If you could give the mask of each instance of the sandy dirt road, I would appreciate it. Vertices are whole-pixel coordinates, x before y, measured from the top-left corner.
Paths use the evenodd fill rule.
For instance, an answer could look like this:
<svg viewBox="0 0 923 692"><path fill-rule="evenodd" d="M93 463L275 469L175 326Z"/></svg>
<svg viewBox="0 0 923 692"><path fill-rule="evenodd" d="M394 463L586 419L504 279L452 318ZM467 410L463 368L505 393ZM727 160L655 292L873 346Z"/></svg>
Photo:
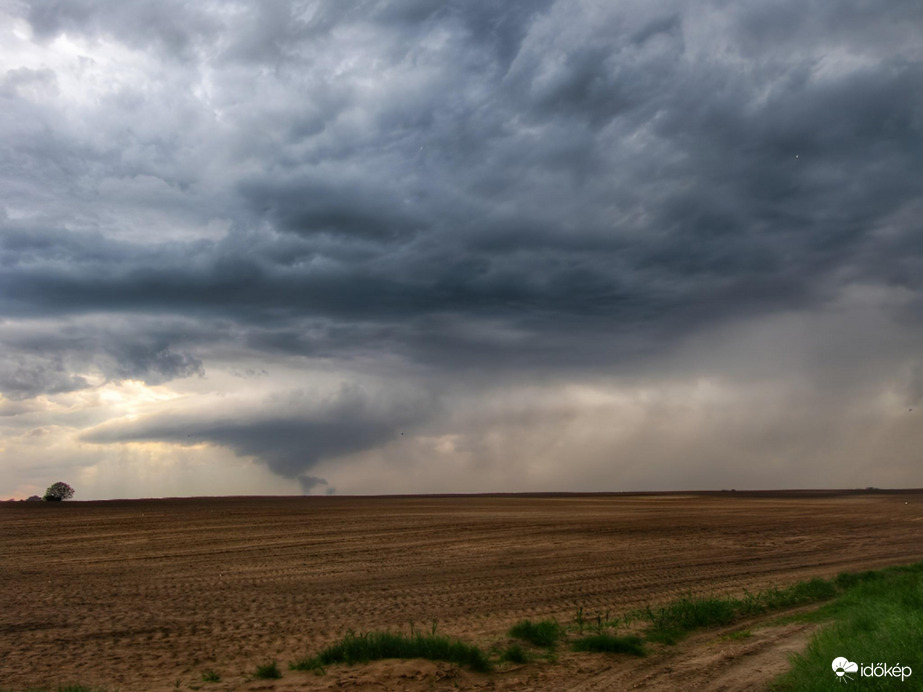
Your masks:
<svg viewBox="0 0 923 692"><path fill-rule="evenodd" d="M485 676L426 661L387 661L363 667L331 669L325 677L286 671L288 663L355 629L426 627L437 619L439 631L488 647L506 643L505 629L520 619L552 617L571 623L576 612L617 614L687 592L735 594L821 575L923 560L923 493L728 493L704 494L519 496L235 498L0 504L0 689L78 682L126 692L200 688L205 690L398 689L669 689L671 676L702 675L714 689L742 689L741 680L751 680L759 690L769 672L734 674L735 662L762 660L766 670L785 670L785 653L803 645L809 631L756 630L752 639L731 644L708 633L642 660L561 651L557 662L513 667ZM285 674L281 681L252 680L256 664L277 659ZM220 673L221 683L202 683L207 668Z"/></svg>

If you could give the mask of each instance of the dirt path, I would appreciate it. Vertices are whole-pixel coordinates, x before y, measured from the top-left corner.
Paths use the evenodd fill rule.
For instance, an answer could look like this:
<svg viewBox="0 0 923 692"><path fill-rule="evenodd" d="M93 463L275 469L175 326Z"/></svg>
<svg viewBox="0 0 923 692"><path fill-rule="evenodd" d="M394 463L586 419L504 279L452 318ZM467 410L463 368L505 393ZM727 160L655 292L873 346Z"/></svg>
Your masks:
<svg viewBox="0 0 923 692"><path fill-rule="evenodd" d="M226 498L85 503L0 503L0 680L9 688L77 682L133 692L179 689L306 689L335 680L304 676L304 683L287 670L279 682L248 682L258 664L274 659L286 664L332 642L348 629L407 629L410 621L424 627L438 619L440 631L483 646L504 645L507 627L520 619L553 617L569 623L579 607L590 617L668 600L685 592L734 594L812 577L923 559L918 533L923 521L923 493L909 493L512 496L350 498ZM568 684L592 684L600 675L620 675L624 666L602 657L572 655L553 666L529 666L483 678L437 665L387 662L345 673L365 680L347 684L356 689L400 689L406 684L465 685L472 689L542 689L541 682L566 672ZM651 656L624 683L654 686L657 676L690 674L700 663L676 661L646 679L643 666L657 663ZM701 661L709 681L720 682L723 644L706 649L719 657ZM209 668L219 672L223 683L203 684L202 673ZM396 687L374 686L398 670ZM733 645L758 646L761 634Z"/></svg>
<svg viewBox="0 0 923 692"><path fill-rule="evenodd" d="M561 688L577 692L640 689L656 692L670 692L680 689L701 690L705 692L757 690L765 690L767 683L789 669L789 655L803 650L817 626L802 623L779 626L766 626L752 623L698 633L674 647L664 647L646 659L635 663L622 661L616 662L587 679L572 686ZM747 629L751 634L741 639L729 639L726 635Z"/></svg>

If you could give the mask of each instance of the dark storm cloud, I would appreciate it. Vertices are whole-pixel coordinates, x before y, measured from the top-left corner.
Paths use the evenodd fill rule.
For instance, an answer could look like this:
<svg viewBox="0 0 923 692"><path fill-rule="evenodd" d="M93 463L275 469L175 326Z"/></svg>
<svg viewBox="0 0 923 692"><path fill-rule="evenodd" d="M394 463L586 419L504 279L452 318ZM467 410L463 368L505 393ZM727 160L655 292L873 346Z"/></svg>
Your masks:
<svg viewBox="0 0 923 692"><path fill-rule="evenodd" d="M923 64L919 44L923 12L914 2L554 2L528 3L397 1L226 4L215 8L177 3L35 2L22 5L38 43L49 47L61 35L113 42L145 58L98 100L69 105L65 96L104 59L83 63L77 79L57 67L9 70L0 85L0 100L13 117L0 127L7 156L0 168L0 318L76 321L115 314L124 327L104 338L26 344L10 334L1 385L10 397L80 388L88 362L112 379L135 377L154 383L203 373L214 350L231 345L252 353L322 358L392 354L451 379L455 373L633 369L676 342L712 328L779 312L823 310L853 284L921 293L920 181L923 177ZM317 418L285 415L255 423L206 423L191 435L267 459L274 471L293 478L322 458L366 448L392 436L395 425L360 411L353 429L347 410L334 407ZM146 430L143 439L182 439L173 422ZM291 461L305 438L319 451L301 465ZM905 304L904 320L920 320L919 298ZM176 317L171 327L152 327L149 319ZM201 231L215 222L227 233Z"/></svg>
<svg viewBox="0 0 923 692"><path fill-rule="evenodd" d="M59 355L43 357L27 353L11 353L8 348L0 358L0 389L5 397L14 400L28 399L40 394L59 394L83 389L89 386L89 382L83 377L72 373L65 365L63 357Z"/></svg>
<svg viewBox="0 0 923 692"><path fill-rule="evenodd" d="M202 334L188 324L162 323L141 320L117 321L109 318L104 325L92 320L83 323L35 322L0 323L0 334L4 347L0 360L0 387L6 397L17 399L29 398L41 394L57 394L95 387L103 383L133 379L156 385L178 378L205 375L202 361L185 346L202 344Z"/></svg>
<svg viewBox="0 0 923 692"><path fill-rule="evenodd" d="M351 237L387 243L419 229L422 223L400 209L399 190L389 190L387 181L377 181L374 186L362 178L337 182L319 176L315 178L280 179L245 182L240 185L241 195L250 205L270 218L279 230L308 234L329 234L347 240Z"/></svg>

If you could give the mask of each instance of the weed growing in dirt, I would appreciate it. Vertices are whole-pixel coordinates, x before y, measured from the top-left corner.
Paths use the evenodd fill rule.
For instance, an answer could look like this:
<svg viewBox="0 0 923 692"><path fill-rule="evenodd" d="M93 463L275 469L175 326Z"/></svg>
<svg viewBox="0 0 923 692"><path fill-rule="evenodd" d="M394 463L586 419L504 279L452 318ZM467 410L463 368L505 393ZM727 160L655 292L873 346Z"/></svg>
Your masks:
<svg viewBox="0 0 923 692"><path fill-rule="evenodd" d="M597 614L593 625L594 629L597 634L603 634L607 628L614 626L610 619L610 614L608 610L604 615L600 613Z"/></svg>
<svg viewBox="0 0 923 692"><path fill-rule="evenodd" d="M572 642L571 647L574 651L606 653L624 653L642 657L646 655L642 640L636 636L617 636L609 634L596 634L580 638Z"/></svg>
<svg viewBox="0 0 923 692"><path fill-rule="evenodd" d="M578 607L576 612L574 621L577 628L580 634L583 634L584 629L586 622L584 615L584 611L583 607Z"/></svg>
<svg viewBox="0 0 923 692"><path fill-rule="evenodd" d="M509 645L501 654L500 659L503 662L509 662L519 664L527 663L530 659L526 652L522 648L520 645L514 643Z"/></svg>
<svg viewBox="0 0 923 692"><path fill-rule="evenodd" d="M623 625L628 625L632 622L632 618L627 614L614 618L611 617L610 611L598 612L590 616L586 616L583 606L577 608L573 621L565 628L569 632L576 632L583 635L586 629L597 634L612 633L610 630L616 630Z"/></svg>
<svg viewBox="0 0 923 692"><path fill-rule="evenodd" d="M556 620L551 619L533 623L531 620L523 620L515 624L508 632L509 636L524 640L534 645L542 647L550 647L554 646L563 634L562 628Z"/></svg>
<svg viewBox="0 0 923 692"><path fill-rule="evenodd" d="M834 623L816 634L803 654L794 656L791 671L775 681L771 689L782 691L795 690L802 691L829 690L837 679L831 669L831 661L840 656L847 656L861 667L883 663L894 666L911 664L913 677L922 673L911 662L919 660L919 643L923 638L923 562L908 566L837 577L836 584L847 584L846 589L826 611L834 617ZM913 678L900 682L889 676L863 676L858 681L863 690L886 690L919 688L919 683L911 684Z"/></svg>
<svg viewBox="0 0 923 692"><path fill-rule="evenodd" d="M737 614L737 600L728 598L698 597L689 594L654 611L649 605L645 611L655 629L685 632L700 628L726 624L733 621Z"/></svg>
<svg viewBox="0 0 923 692"><path fill-rule="evenodd" d="M408 659L416 658L444 661L466 666L478 672L488 672L492 667L487 657L480 648L435 633L435 626L429 634L418 632L408 635L390 632L370 632L359 634L349 631L344 638L323 650L315 656L306 658L291 664L292 670L323 670L324 666L337 663L354 664L389 658Z"/></svg>
<svg viewBox="0 0 923 692"><path fill-rule="evenodd" d="M282 677L282 674L276 662L273 661L268 663L258 666L255 675L256 678L261 679L278 679Z"/></svg>
<svg viewBox="0 0 923 692"><path fill-rule="evenodd" d="M202 679L205 682L220 682L221 678L219 674L215 671L210 669L203 672Z"/></svg>

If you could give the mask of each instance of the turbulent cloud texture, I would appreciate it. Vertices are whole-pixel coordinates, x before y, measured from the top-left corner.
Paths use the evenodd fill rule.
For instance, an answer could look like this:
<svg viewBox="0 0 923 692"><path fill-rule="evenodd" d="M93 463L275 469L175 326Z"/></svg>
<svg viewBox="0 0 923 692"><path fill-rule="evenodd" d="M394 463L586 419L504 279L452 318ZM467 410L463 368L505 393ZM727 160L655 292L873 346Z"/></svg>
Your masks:
<svg viewBox="0 0 923 692"><path fill-rule="evenodd" d="M919 425L905 417L920 399L923 219L923 8L916 2L673 1L439 2L427 0L204 3L18 0L0 6L0 276L0 442L9 472L0 492L32 494L48 469L84 474L92 488L105 464L121 465L121 480L104 491L138 496L162 487L138 480L171 473L170 454L198 455L205 469L189 492L207 492L236 454L307 490L332 482L342 491L588 489L875 484L873 458L887 458L889 483L919 486ZM231 492L267 492L280 486L247 476ZM654 424L666 405L673 425Z"/></svg>

